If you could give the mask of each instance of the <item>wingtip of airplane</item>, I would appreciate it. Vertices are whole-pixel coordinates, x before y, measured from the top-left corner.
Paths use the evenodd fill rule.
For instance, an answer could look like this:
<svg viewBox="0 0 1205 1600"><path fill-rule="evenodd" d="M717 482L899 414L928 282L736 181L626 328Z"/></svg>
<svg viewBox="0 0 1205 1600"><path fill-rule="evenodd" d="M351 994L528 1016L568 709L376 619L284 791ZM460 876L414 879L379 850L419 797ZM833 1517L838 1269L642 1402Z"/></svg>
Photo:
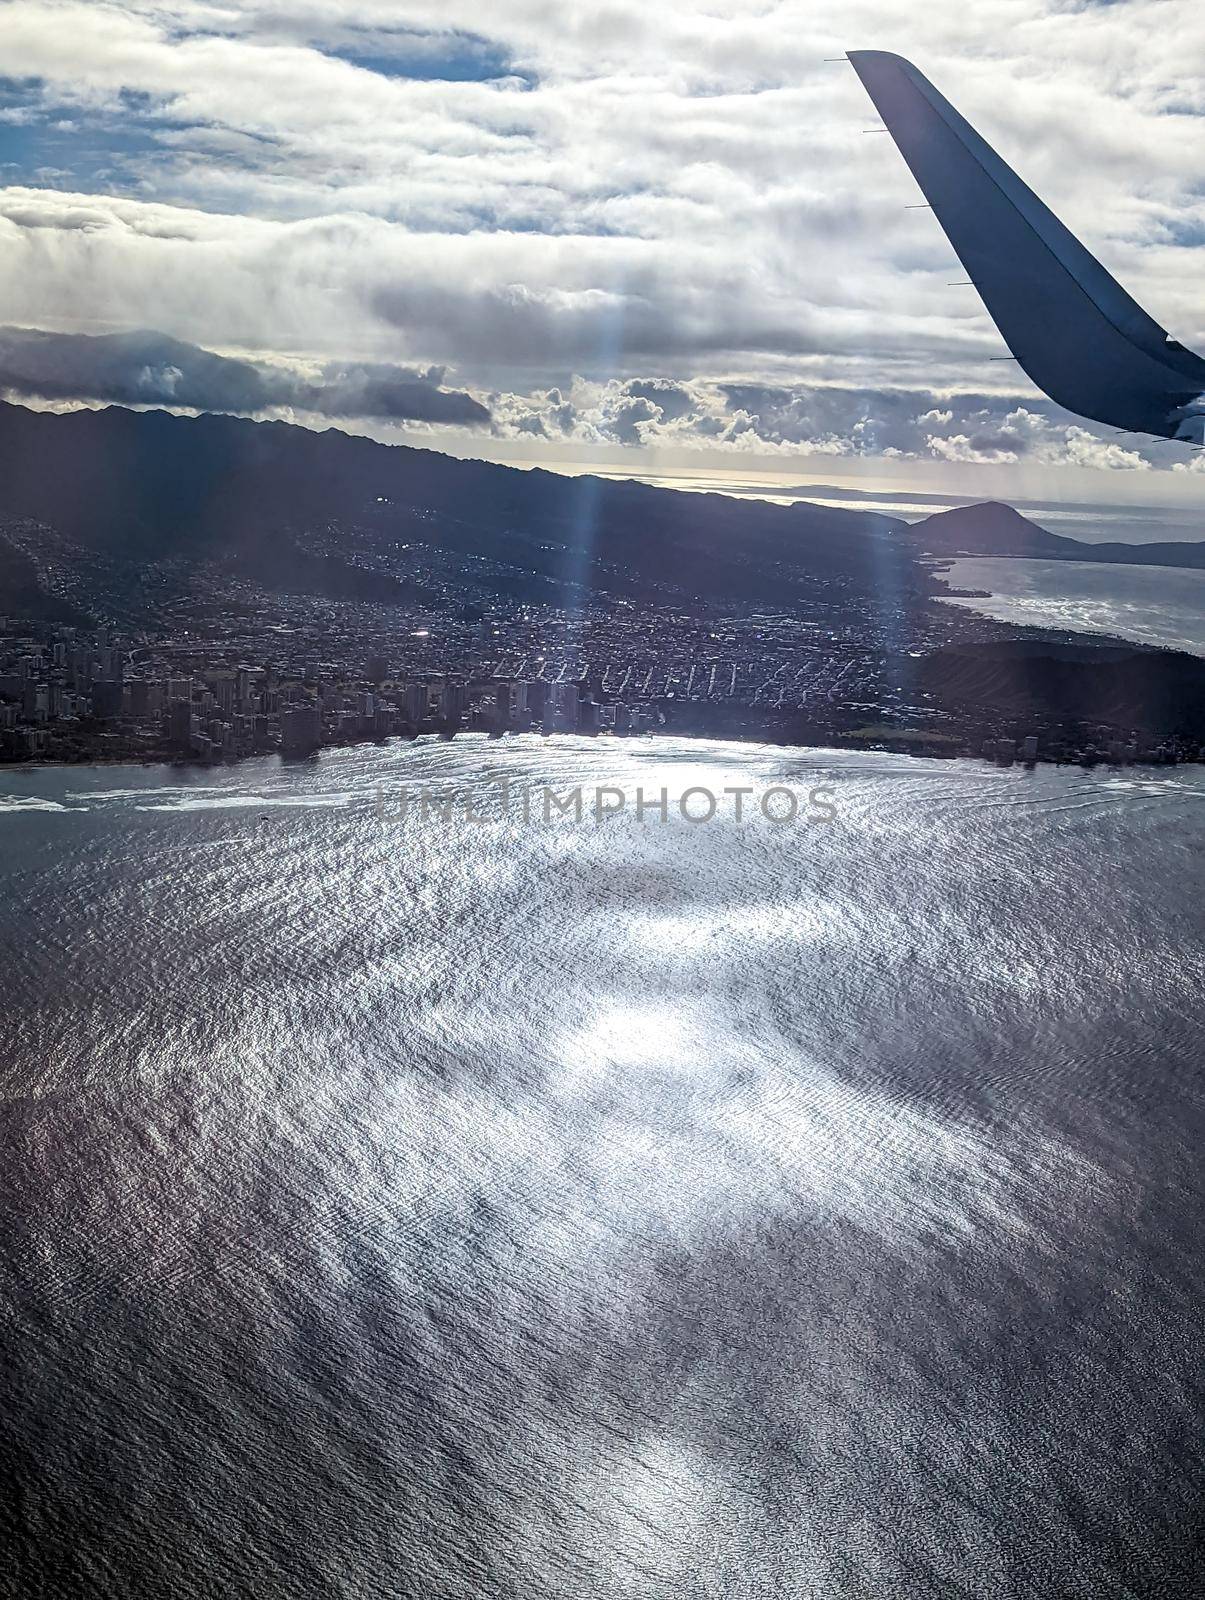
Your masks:
<svg viewBox="0 0 1205 1600"><path fill-rule="evenodd" d="M854 50L847 53L846 58L858 74L864 85L873 96L876 90L887 93L903 81L924 91L932 87L918 67L909 59L893 52L877 50Z"/></svg>
<svg viewBox="0 0 1205 1600"><path fill-rule="evenodd" d="M890 64L909 70L916 71L914 65L906 58L891 52L865 49L846 51L846 59L856 67L860 64L871 66L878 64L886 65Z"/></svg>

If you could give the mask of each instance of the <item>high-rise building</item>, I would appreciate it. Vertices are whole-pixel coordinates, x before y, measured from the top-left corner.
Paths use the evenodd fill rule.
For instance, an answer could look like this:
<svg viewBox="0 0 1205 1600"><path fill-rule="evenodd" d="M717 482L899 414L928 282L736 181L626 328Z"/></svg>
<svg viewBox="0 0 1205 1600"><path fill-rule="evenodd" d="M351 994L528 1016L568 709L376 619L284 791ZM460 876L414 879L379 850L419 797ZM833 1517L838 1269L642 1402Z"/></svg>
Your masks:
<svg viewBox="0 0 1205 1600"><path fill-rule="evenodd" d="M293 704L285 709L281 716L282 749L289 754L307 753L318 748L321 743L322 729L320 708L316 702L307 701Z"/></svg>
<svg viewBox="0 0 1205 1600"><path fill-rule="evenodd" d="M168 737L173 746L187 753L193 749L195 730L195 721L191 699L178 699L171 702L168 714Z"/></svg>
<svg viewBox="0 0 1205 1600"><path fill-rule="evenodd" d="M111 682L120 682L123 675L123 653L119 647L111 645L105 645L96 652L96 669L98 677Z"/></svg>
<svg viewBox="0 0 1205 1600"><path fill-rule="evenodd" d="M237 690L235 677L227 674L215 674L205 679L218 707L225 713L230 714L235 706Z"/></svg>
<svg viewBox="0 0 1205 1600"><path fill-rule="evenodd" d="M50 694L46 693L45 683L36 683L33 677L28 679L21 697L21 715L29 722L46 722L46 718L50 717Z"/></svg>
<svg viewBox="0 0 1205 1600"><path fill-rule="evenodd" d="M555 728L560 731L575 731L578 721L578 701L579 691L576 683L559 683L550 686L547 711L545 717L545 728Z"/></svg>
<svg viewBox="0 0 1205 1600"><path fill-rule="evenodd" d="M440 714L447 721L457 723L463 718L467 705L467 686L461 682L446 678L442 682L440 697Z"/></svg>
<svg viewBox="0 0 1205 1600"><path fill-rule="evenodd" d="M497 729L507 729L511 723L511 695L513 684L508 680L499 680L494 687L493 705L490 709L491 720Z"/></svg>
<svg viewBox="0 0 1205 1600"><path fill-rule="evenodd" d="M403 711L407 721L416 727L426 720L429 710L429 693L427 684L423 682L413 682L407 684L400 698Z"/></svg>
<svg viewBox="0 0 1205 1600"><path fill-rule="evenodd" d="M526 684L527 706L533 720L542 721L547 710L549 685L545 680L537 679Z"/></svg>

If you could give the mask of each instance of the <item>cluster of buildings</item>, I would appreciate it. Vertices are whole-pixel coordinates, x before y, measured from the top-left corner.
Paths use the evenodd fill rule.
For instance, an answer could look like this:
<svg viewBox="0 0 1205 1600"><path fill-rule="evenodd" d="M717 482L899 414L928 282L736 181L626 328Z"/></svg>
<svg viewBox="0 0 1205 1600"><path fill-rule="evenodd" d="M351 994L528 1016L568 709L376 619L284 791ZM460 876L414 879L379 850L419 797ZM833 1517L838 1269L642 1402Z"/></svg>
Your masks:
<svg viewBox="0 0 1205 1600"><path fill-rule="evenodd" d="M1084 735L1071 743L1057 738L1042 745L1037 734L1030 733L1022 737L1000 737L983 741L982 750L983 757L1001 766L1010 766L1015 763L1032 764L1042 755L1050 755L1062 760L1073 760L1085 765L1169 764L1179 761L1183 753L1175 741L1154 741L1143 737L1134 729L1127 738L1116 737L1108 727L1099 727L1092 736Z"/></svg>
<svg viewBox="0 0 1205 1600"><path fill-rule="evenodd" d="M577 682L446 674L390 678L387 658L373 656L356 676L313 662L293 670L266 665L219 664L185 669L143 643L119 640L104 629L91 638L15 639L0 651L0 759L161 755L209 762L228 761L259 753L306 754L326 744L470 729L494 733L526 731L632 734L650 731L661 719L650 708L596 700Z"/></svg>
<svg viewBox="0 0 1205 1600"><path fill-rule="evenodd" d="M459 731L636 735L659 729L718 737L750 737L804 744L847 744L946 755L980 755L1004 765L1037 761L1170 762L1199 756L1181 740L1157 744L1139 734L1038 721L1027 729L976 705L940 704L914 681L918 650L891 651L808 618L753 611L720 618L621 605L576 615L527 605L472 617L467 608L445 619L390 616L388 633L374 607L333 614L328 603L313 614L299 602L284 616L216 617L202 629L196 618L145 633L91 632L0 620L0 760L179 760L219 763L271 752L301 756L327 745Z"/></svg>

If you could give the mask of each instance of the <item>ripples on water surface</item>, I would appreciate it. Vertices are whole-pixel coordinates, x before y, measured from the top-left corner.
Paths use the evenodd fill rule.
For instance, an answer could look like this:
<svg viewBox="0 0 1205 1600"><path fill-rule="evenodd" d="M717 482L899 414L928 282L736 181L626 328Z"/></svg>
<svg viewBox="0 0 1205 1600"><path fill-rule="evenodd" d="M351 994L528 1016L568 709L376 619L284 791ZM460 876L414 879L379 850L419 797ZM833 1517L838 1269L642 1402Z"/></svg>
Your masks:
<svg viewBox="0 0 1205 1600"><path fill-rule="evenodd" d="M950 586L989 592L976 600L954 599L949 602L1003 621L1026 626L1100 634L1205 656L1205 571L1099 562L988 557L956 559L943 575Z"/></svg>
<svg viewBox="0 0 1205 1600"><path fill-rule="evenodd" d="M1201 1476L1203 1109L1200 1076L1202 775L1010 770L702 744L455 741L212 773L87 769L0 773L4 972L0 1283L4 1314L3 1593L21 1596L676 1597L1117 1596L1194 1593ZM833 782L839 818L832 826L659 822L432 824L391 804L397 783L479 784L501 769L521 778L660 786Z"/></svg>

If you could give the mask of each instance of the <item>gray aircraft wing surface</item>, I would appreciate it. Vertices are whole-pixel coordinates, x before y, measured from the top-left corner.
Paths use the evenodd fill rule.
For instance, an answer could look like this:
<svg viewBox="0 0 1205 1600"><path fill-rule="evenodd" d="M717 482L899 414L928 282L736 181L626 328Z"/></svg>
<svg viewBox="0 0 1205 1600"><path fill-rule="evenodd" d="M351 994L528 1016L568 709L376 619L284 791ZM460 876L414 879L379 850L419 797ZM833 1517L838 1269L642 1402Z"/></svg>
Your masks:
<svg viewBox="0 0 1205 1600"><path fill-rule="evenodd" d="M1027 375L1047 396L1077 415L1126 430L1205 443L1205 360L1177 342L1144 310L922 74L903 57L880 51L851 51L848 56L1011 352Z"/></svg>

